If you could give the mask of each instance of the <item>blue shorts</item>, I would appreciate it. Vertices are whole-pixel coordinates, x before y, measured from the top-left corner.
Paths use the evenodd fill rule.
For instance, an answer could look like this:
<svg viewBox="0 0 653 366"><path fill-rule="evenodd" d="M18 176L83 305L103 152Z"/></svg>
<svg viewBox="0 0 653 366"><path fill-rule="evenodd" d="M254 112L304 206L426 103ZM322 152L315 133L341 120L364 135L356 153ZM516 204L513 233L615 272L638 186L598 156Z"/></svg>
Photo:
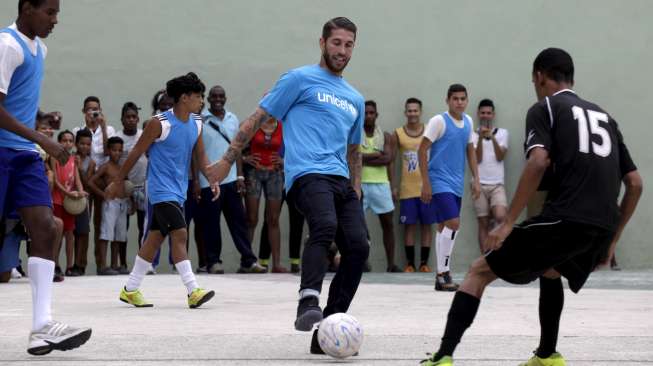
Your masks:
<svg viewBox="0 0 653 366"><path fill-rule="evenodd" d="M8 272L15 268L19 265L19 252L21 240L25 239L22 236L17 234L12 231L5 236L3 245L1 250L0 248L0 272Z"/></svg>
<svg viewBox="0 0 653 366"><path fill-rule="evenodd" d="M394 205L392 197L392 194L389 183L362 183L361 187L363 195L363 211L370 209L376 215L388 213L394 211Z"/></svg>
<svg viewBox="0 0 653 366"><path fill-rule="evenodd" d="M25 207L46 206L52 208L52 202L47 178L43 161L37 152L17 150L0 147L0 207L2 216Z"/></svg>
<svg viewBox="0 0 653 366"><path fill-rule="evenodd" d="M443 193L439 193L433 194L431 202L434 208L437 223L441 223L454 218L458 218L460 216L461 204L461 197L449 192L445 192Z"/></svg>
<svg viewBox="0 0 653 366"><path fill-rule="evenodd" d="M423 203L419 197L414 197L400 200L400 223L408 225L416 224L429 225L436 223L435 209L432 201L428 205Z"/></svg>

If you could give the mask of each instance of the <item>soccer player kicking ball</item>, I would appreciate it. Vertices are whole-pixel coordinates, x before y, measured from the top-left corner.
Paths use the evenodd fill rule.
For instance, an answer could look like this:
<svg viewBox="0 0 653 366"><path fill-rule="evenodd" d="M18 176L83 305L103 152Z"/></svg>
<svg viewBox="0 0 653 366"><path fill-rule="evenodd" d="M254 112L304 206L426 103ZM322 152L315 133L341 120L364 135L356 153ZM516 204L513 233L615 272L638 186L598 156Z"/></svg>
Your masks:
<svg viewBox="0 0 653 366"><path fill-rule="evenodd" d="M34 129L40 97L40 91L44 70L44 61L47 49L41 39L49 36L57 22L57 17L60 9L58 0L20 0L18 18L15 24L0 30L0 229L0 246L2 245L5 228L4 221L8 214L17 211L29 234L31 241L28 263L29 278L32 289L32 307L33 311L32 330L29 337L28 353L35 355L44 355L54 350L64 351L78 347L86 342L91 336L91 328L75 328L51 319L52 280L54 275L53 247L61 233L57 230L52 210L52 203L44 164L36 149L36 142L52 157L64 165L68 160L68 154L62 146Z"/></svg>
<svg viewBox="0 0 653 366"><path fill-rule="evenodd" d="M527 160L505 222L492 231L486 243L491 252L473 263L453 300L439 350L430 358L421 362L422 366L453 365L452 355L461 338L474 319L485 287L498 278L514 284L525 284L540 278L539 314L541 330L540 343L533 357L521 365L530 366L565 366L565 359L556 351L559 323L564 301L561 276L566 277L571 290L577 294L593 270L614 252L613 238L616 232L620 232L635 209L642 191L642 181L624 143L616 122L596 104L582 99L572 90L574 70L572 57L562 49L550 48L542 51L533 62L532 80L539 100L527 113L525 146ZM541 214L518 225L513 224L534 194L545 172L550 165L554 166L552 184ZM625 183L626 189L619 208L617 204L621 181Z"/></svg>
<svg viewBox="0 0 653 366"><path fill-rule="evenodd" d="M109 198L124 197L124 180L140 156L147 151L149 159L147 175L147 191L149 203L153 206L152 219L147 224L149 232L146 240L135 259L134 265L127 282L120 292L120 300L137 307L149 307L154 306L145 300L139 288L157 251L160 247L165 237L169 235L172 241L172 257L176 268L188 293L187 301L190 308L197 308L214 296L214 291L207 291L198 287L186 249L187 231L182 207L186 198L189 170L192 158L199 163L202 173L206 174L208 164L201 137L202 120L198 113L201 107L205 86L194 73L190 73L167 81L167 94L175 100L173 108L155 116L149 120L141 137L129 154L118 175L106 190ZM219 186L212 183L212 190L216 198L219 193Z"/></svg>

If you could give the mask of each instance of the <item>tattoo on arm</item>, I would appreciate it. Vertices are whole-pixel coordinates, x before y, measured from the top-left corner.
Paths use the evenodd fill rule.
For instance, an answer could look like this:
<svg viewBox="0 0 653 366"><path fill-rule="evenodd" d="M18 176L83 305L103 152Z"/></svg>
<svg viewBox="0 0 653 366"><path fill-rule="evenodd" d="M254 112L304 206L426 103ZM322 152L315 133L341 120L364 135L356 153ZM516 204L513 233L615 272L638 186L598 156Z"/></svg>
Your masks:
<svg viewBox="0 0 653 366"><path fill-rule="evenodd" d="M361 183L362 162L362 153L360 152L359 145L349 145L348 158L349 167L351 180L355 187L357 185Z"/></svg>
<svg viewBox="0 0 653 366"><path fill-rule="evenodd" d="M232 164L241 156L242 150L259 128L261 124L267 120L269 116L260 106L251 116L241 123L239 132L237 134L226 153L224 154L223 159Z"/></svg>

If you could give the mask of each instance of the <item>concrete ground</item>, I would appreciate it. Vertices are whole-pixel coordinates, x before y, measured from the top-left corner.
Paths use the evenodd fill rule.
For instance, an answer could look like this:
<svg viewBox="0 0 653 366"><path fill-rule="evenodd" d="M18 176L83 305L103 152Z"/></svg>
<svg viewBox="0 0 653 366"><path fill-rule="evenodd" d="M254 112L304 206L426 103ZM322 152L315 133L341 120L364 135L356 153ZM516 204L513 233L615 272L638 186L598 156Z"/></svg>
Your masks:
<svg viewBox="0 0 653 366"><path fill-rule="evenodd" d="M30 356L25 352L31 317L31 296L27 278L0 286L2 305L0 309L0 365L305 365L417 365L427 352L435 349L443 330L452 294L433 292L431 274L366 274L350 311L362 324L365 330L365 339L359 356L342 361L308 354L310 334L293 330L299 277L292 275L198 275L200 285L216 291L216 297L199 309L187 309L184 289L177 275L147 276L141 290L156 307L137 309L118 301L119 290L126 280L126 276L68 278L55 286L54 314L56 319L93 328L93 337L83 347L65 353L55 352L39 358ZM571 365L653 365L653 272L615 272L602 271L594 274L579 296L567 291L558 347ZM518 287L498 282L487 290L477 317L456 353L456 365L515 365L529 357L538 343L539 330L537 311L538 291L536 285Z"/></svg>

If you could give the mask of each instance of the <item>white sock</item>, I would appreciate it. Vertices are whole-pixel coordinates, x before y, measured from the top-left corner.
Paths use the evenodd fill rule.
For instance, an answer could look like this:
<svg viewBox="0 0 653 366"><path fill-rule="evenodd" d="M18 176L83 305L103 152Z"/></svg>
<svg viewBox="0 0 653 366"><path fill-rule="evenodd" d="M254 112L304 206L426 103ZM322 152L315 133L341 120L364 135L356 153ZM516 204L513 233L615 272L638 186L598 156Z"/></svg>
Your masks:
<svg viewBox="0 0 653 366"><path fill-rule="evenodd" d="M316 290L308 288L305 289L301 290L300 290L299 294L300 300L306 297L313 296L319 298L320 294L320 292Z"/></svg>
<svg viewBox="0 0 653 366"><path fill-rule="evenodd" d="M437 272L442 273L450 271L450 260L455 243L455 239L457 232L450 229L445 226L441 233L438 234L437 245Z"/></svg>
<svg viewBox="0 0 653 366"><path fill-rule="evenodd" d="M194 289L199 288L199 286L197 282L194 274L192 270L192 265L189 259L176 263L175 266L181 278L183 283L186 287L189 295L191 294Z"/></svg>
<svg viewBox="0 0 653 366"><path fill-rule="evenodd" d="M150 268L151 264L137 255L135 258L134 265L126 283L125 288L129 292L137 290L140 286L147 272Z"/></svg>
<svg viewBox="0 0 653 366"><path fill-rule="evenodd" d="M32 301L33 315L32 330L35 331L40 329L45 325L52 320L51 313L51 304L53 280L55 265L53 261L37 257L28 257L28 268L29 278L32 290Z"/></svg>

